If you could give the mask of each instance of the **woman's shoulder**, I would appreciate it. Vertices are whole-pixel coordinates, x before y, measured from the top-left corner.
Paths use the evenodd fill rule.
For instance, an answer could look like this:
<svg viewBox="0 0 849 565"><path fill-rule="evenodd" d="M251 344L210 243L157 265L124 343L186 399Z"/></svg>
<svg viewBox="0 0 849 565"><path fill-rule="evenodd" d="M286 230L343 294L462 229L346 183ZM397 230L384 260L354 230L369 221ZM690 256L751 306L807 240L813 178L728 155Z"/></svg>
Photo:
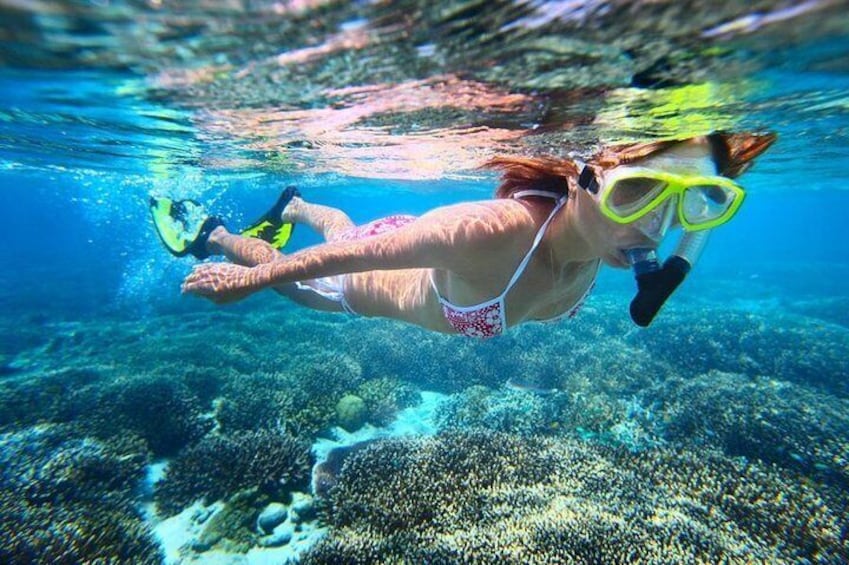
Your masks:
<svg viewBox="0 0 849 565"><path fill-rule="evenodd" d="M491 199L454 204L435 209L420 218L422 229L430 229L423 224L429 224L433 231L441 233L440 239L448 244L450 248L463 256L463 263L475 263L477 259L494 260L502 256L510 257L527 247L527 240L532 238L537 229L536 214L524 203L510 199Z"/></svg>
<svg viewBox="0 0 849 565"><path fill-rule="evenodd" d="M526 203L512 199L496 199L469 201L445 206L434 209L421 217L425 220L432 220L444 222L468 233L486 235L507 234L521 232L536 225L535 211Z"/></svg>

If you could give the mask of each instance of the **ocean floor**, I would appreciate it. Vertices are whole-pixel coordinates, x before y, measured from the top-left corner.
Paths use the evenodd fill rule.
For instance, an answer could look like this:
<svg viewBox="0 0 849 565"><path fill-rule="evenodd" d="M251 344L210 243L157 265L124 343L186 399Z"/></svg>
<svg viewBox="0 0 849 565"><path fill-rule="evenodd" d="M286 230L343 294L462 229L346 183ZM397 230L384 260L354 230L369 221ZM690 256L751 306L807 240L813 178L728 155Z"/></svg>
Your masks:
<svg viewBox="0 0 849 565"><path fill-rule="evenodd" d="M478 342L431 334L390 322L306 312L284 305L215 309L133 318L117 315L89 321L0 318L4 346L0 384L0 561L15 563L64 560L151 563L416 562L547 563L568 560L612 562L839 562L849 560L849 329L827 304L809 298L788 307L764 297L756 306L670 305L649 331L632 329L616 294L600 294L570 324L527 326L496 340Z"/></svg>

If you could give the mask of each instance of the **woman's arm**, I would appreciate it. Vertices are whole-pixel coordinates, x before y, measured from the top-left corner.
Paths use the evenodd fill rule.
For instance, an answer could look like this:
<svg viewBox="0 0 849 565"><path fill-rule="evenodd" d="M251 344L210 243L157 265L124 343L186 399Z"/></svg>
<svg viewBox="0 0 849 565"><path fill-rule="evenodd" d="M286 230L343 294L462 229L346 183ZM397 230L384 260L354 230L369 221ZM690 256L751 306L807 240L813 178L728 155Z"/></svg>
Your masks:
<svg viewBox="0 0 849 565"><path fill-rule="evenodd" d="M493 240L501 240L529 218L515 202L502 200L457 205L437 209L424 215L416 221L387 233L359 240L327 243L308 248L288 256L282 260L249 268L227 263L209 263L197 265L183 283L182 292L200 295L219 303L236 301L264 288L294 282L348 273L413 268L435 268L462 272L478 254L492 252Z"/></svg>

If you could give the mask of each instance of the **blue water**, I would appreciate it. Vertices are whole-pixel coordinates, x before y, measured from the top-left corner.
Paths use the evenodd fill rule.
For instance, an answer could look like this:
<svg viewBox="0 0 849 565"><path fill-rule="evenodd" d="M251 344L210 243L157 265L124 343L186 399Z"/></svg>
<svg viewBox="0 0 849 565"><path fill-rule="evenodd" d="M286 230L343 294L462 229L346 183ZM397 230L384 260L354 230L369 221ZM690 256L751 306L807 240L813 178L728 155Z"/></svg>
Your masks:
<svg viewBox="0 0 849 565"><path fill-rule="evenodd" d="M4 23L17 32L0 38L0 462L0 562L212 562L239 554L261 562L453 562L516 562L834 562L849 561L849 384L849 25L841 2L807 2L799 15L779 3L765 3L761 13L776 21L702 45L697 32L722 23L694 11L688 35L661 29L674 49L654 62L635 39L652 37L650 28L622 24L619 3L578 3L598 19L581 19L563 2L493 3L492 8L366 4L259 3L199 10L92 2L3 8ZM393 213L420 214L437 206L490 197L498 178L471 166L498 152L560 155L635 136L727 129L775 131L778 140L740 180L749 195L737 218L716 230L696 268L649 329L637 329L627 317L635 286L630 272L605 268L584 310L575 321L519 328L486 343L433 334L394 322L303 311L266 292L224 309L179 293L195 260L168 256L152 229L146 203L150 194L196 199L237 227L262 213L285 185L296 184L309 200L344 209L357 224ZM360 445L330 476L336 489L285 524L325 536L323 542L254 527L260 512L279 502L290 510L311 493L302 464L267 472L294 477L290 486L268 486L245 469L215 459L280 461L318 441L354 444L369 435L385 438L402 429L437 429L437 436ZM243 524L204 538L196 509L191 549L177 555L162 526L194 499L203 500L209 514L243 511ZM532 35L582 40L567 47L526 47ZM289 245L292 250L320 243L317 236L300 226ZM353 394L366 410L351 423L340 406ZM650 4L634 3L635 22L656 22ZM410 14L405 34L388 24L395 9ZM96 550L84 543L108 521L113 524ZM550 82L538 84L518 71L533 67ZM487 88L525 98L513 107ZM56 526L44 539L36 534L51 514ZM675 89L707 84L712 95ZM191 71L211 73L201 80L180 82ZM729 22L744 8L721 5ZM344 93L346 88L372 87L378 94ZM522 18L561 13L532 25ZM456 91L448 74L470 82ZM486 39L499 32L517 45ZM357 32L372 29L366 48ZM125 548L114 540L135 531ZM152 484L164 465L167 480ZM585 547L569 542L586 533ZM676 535L682 547L662 545Z"/></svg>

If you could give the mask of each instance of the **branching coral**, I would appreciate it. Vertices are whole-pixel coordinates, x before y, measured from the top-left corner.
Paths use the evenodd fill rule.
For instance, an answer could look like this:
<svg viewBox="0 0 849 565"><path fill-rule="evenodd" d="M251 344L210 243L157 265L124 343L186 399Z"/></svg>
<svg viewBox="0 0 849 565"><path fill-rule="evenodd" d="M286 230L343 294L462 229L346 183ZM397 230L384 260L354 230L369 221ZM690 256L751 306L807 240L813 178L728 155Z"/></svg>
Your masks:
<svg viewBox="0 0 849 565"><path fill-rule="evenodd" d="M369 379L356 388L356 395L363 399L367 412L366 419L375 426L385 426L391 422L399 410L417 404L421 398L419 392L409 384L392 378L385 377Z"/></svg>
<svg viewBox="0 0 849 565"><path fill-rule="evenodd" d="M523 435L550 433L559 430L559 410L566 400L565 396L557 394L543 397L530 392L507 390L503 389L494 391L482 386L468 388L463 394L454 395L440 406L437 415L440 430L459 430L480 428L493 431L510 432Z"/></svg>
<svg viewBox="0 0 849 565"><path fill-rule="evenodd" d="M244 375L229 382L223 387L220 398L216 402L216 418L223 432L245 431L266 428L271 428L294 412L293 402L289 390L288 380L281 374L255 374Z"/></svg>
<svg viewBox="0 0 849 565"><path fill-rule="evenodd" d="M488 433L464 433L427 439L379 441L351 454L329 495L327 517L334 530L306 556L303 563L378 562L463 562L486 563L629 562L816 561L838 562L849 555L845 532L847 501L845 493L827 501L814 486L770 468L742 463L717 454L657 450L635 453L566 439L535 439Z"/></svg>
<svg viewBox="0 0 849 565"><path fill-rule="evenodd" d="M849 330L836 326L826 326L817 320L791 315L773 314L766 316L730 311L719 311L712 314L710 323L705 323L705 318L671 312L660 318L650 332L637 334L633 342L670 363L683 373L696 375L715 370L745 374L751 376L763 375L808 386L815 386L842 397L849 397L849 382L845 377L849 372Z"/></svg>
<svg viewBox="0 0 849 565"><path fill-rule="evenodd" d="M666 423L667 438L683 444L719 448L731 455L760 459L786 467L795 468L830 481L835 481L844 488L849 488L849 402L807 388L769 379L713 371L689 380L672 380L657 388L653 394L664 401L662 416Z"/></svg>
<svg viewBox="0 0 849 565"><path fill-rule="evenodd" d="M229 435L209 435L197 444L184 450L168 467L165 479L156 485L155 497L159 510L166 515L176 513L199 498L211 502L231 495L241 490L254 487L270 494L284 493L306 485L309 480L312 461L308 445L294 437L273 431L239 432Z"/></svg>
<svg viewBox="0 0 849 565"><path fill-rule="evenodd" d="M358 363L347 356L334 356L314 352L301 357L297 363L283 371L245 375L226 384L217 403L216 417L224 432L240 430L253 430L285 424L308 435L333 425L336 415L336 404L341 397L358 386L362 381L362 372Z"/></svg>
<svg viewBox="0 0 849 565"><path fill-rule="evenodd" d="M36 428L0 437L0 540L0 563L121 563L157 564L161 562L159 551L148 530L134 510L136 502L134 495L143 472L144 458L136 453L117 451L112 446L90 439L69 437L67 428L54 426Z"/></svg>
<svg viewBox="0 0 849 565"><path fill-rule="evenodd" d="M68 369L22 379L11 379L0 381L0 430L20 429L38 423L51 422L71 394L80 389L100 380L101 376L95 370Z"/></svg>
<svg viewBox="0 0 849 565"><path fill-rule="evenodd" d="M72 422L98 437L109 438L131 433L144 439L153 453L157 455L170 455L203 436L212 426L212 422L202 417L201 406L197 398L182 381L175 377L142 375L137 377L117 379L107 385L101 384L76 391L61 408L57 417L63 421Z"/></svg>

